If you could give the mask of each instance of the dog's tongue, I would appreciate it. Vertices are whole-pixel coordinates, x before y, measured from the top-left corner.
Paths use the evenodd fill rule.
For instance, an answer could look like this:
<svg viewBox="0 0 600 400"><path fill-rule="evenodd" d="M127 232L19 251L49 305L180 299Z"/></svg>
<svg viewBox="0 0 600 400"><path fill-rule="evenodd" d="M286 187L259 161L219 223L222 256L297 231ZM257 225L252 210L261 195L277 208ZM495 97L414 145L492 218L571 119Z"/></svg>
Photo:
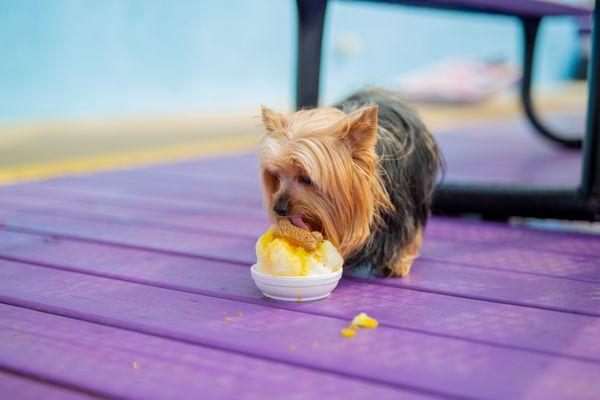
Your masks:
<svg viewBox="0 0 600 400"><path fill-rule="evenodd" d="M300 216L292 216L288 218L291 223L295 226L302 229L309 231L310 231L310 229L304 222Z"/></svg>

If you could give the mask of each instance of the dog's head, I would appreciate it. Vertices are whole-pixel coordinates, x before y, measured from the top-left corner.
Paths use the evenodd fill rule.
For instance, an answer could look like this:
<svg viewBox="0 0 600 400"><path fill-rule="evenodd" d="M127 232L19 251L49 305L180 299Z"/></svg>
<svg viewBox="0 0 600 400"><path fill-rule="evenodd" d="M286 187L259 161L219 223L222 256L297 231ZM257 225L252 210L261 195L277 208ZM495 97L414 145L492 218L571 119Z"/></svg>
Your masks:
<svg viewBox="0 0 600 400"><path fill-rule="evenodd" d="M378 222L378 210L392 208L391 203L376 171L377 156L375 150L377 138L377 106L360 108L349 114L333 108L303 110L287 116L262 107L262 120L267 132L260 145L259 160L263 183L265 200L270 216L273 220L284 217L289 219L294 225L305 229L321 231L328 240L338 247L345 257L358 248L368 237L373 224Z"/></svg>

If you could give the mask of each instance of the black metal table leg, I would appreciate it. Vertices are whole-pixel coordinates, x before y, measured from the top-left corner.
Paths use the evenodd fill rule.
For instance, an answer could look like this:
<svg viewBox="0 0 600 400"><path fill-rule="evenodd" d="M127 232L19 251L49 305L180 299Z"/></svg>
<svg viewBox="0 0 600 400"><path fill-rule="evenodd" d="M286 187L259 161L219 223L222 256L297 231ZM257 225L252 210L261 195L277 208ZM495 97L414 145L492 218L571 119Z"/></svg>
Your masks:
<svg viewBox="0 0 600 400"><path fill-rule="evenodd" d="M433 211L445 215L472 213L480 214L487 218L504 219L515 216L574 219L600 221L600 100L598 96L600 89L599 30L598 13L594 13L594 21L592 51L590 62L589 85L589 98L582 181L579 189L573 188L532 187L518 185L468 184L442 184L435 193ZM319 76L323 30L327 0L297 0L298 16L297 81L297 109L318 106ZM531 96L532 74L536 39L541 17L522 17L525 42L525 51L521 97L526 115L541 134L557 143L574 148L581 146L582 139L564 137L548 129L539 119L533 108Z"/></svg>
<svg viewBox="0 0 600 400"><path fill-rule="evenodd" d="M587 117L586 132L584 147L582 178L580 191L583 196L596 198L600 202L600 98L599 100L600 91L600 11L596 8L593 16L592 45L588 73L588 79L589 91ZM596 7L598 6L598 1L596 1Z"/></svg>
<svg viewBox="0 0 600 400"><path fill-rule="evenodd" d="M515 185L471 184L444 184L436 190L433 211L443 215L473 213L480 214L488 218L499 219L516 216L600 221L600 64L600 23L599 12L595 10L592 34L592 48L589 66L588 84L589 94L582 174L582 179L579 189L568 189L543 187L539 188ZM527 39L525 69L532 68L534 42L539 20L528 23L524 22ZM527 78L522 88L525 99L529 99L529 108L531 112L531 103L529 97L529 91L531 83L531 70L525 74ZM556 136L551 138L556 141Z"/></svg>
<svg viewBox="0 0 600 400"><path fill-rule="evenodd" d="M322 39L327 0L297 0L298 20L297 61L297 76L296 109L311 108L318 106L320 66Z"/></svg>
<svg viewBox="0 0 600 400"><path fill-rule="evenodd" d="M582 139L571 136L565 136L555 132L543 123L536 113L533 106L531 94L532 78L535 54L536 39L541 19L537 17L522 17L521 20L523 28L524 38L524 47L523 74L521 82L520 91L521 101L528 119L541 135L557 143L570 148L580 148L582 144Z"/></svg>

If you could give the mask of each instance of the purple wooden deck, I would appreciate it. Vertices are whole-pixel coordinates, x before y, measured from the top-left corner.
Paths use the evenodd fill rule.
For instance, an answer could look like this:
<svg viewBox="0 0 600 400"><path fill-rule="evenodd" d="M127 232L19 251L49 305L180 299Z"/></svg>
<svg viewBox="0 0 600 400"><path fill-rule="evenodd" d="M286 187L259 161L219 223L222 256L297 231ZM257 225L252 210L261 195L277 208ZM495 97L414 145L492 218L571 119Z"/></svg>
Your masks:
<svg viewBox="0 0 600 400"><path fill-rule="evenodd" d="M486 223L434 217L427 230L424 251L409 278L397 280L345 277L329 299L305 303L282 303L264 299L252 283L248 267L254 261L253 240L268 227L261 206L254 154L160 166L0 187L0 320L0 398L244 398L255 399L278 398L480 398L599 399L600 387L600 237L533 230ZM439 135L449 163L448 179L533 182L571 186L577 184L579 155L538 141L517 124L467 128L460 133ZM361 310L379 319L381 326L345 340L339 332Z"/></svg>

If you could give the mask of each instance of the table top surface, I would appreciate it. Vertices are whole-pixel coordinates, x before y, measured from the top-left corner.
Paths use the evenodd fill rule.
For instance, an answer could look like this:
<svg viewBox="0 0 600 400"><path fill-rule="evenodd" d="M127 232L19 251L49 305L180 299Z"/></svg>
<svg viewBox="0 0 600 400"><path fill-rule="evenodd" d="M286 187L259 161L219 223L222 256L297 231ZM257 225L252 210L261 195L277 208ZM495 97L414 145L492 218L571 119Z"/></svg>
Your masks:
<svg viewBox="0 0 600 400"><path fill-rule="evenodd" d="M378 3L384 3L438 9L497 14L510 16L527 17L566 16L580 16L591 15L591 8L587 7L563 2L532 0L350 0Z"/></svg>
<svg viewBox="0 0 600 400"><path fill-rule="evenodd" d="M158 166L84 175L0 187L0 325L0 397L57 399L98 397L121 398L350 398L596 398L600 397L600 236L553 232L495 223L435 217L427 228L423 251L408 279L380 279L345 276L329 298L315 302L289 303L265 299L253 284L248 267L255 261L254 241L268 226L262 206L255 155L251 153ZM438 135L448 159L448 180L547 181L569 186L577 183L579 153L557 149L527 134L512 137L499 132L526 132L523 126L512 123L465 129L455 135ZM339 333L359 311L379 319L379 328L361 331L351 340ZM467 151L467 140L478 141L476 146Z"/></svg>

